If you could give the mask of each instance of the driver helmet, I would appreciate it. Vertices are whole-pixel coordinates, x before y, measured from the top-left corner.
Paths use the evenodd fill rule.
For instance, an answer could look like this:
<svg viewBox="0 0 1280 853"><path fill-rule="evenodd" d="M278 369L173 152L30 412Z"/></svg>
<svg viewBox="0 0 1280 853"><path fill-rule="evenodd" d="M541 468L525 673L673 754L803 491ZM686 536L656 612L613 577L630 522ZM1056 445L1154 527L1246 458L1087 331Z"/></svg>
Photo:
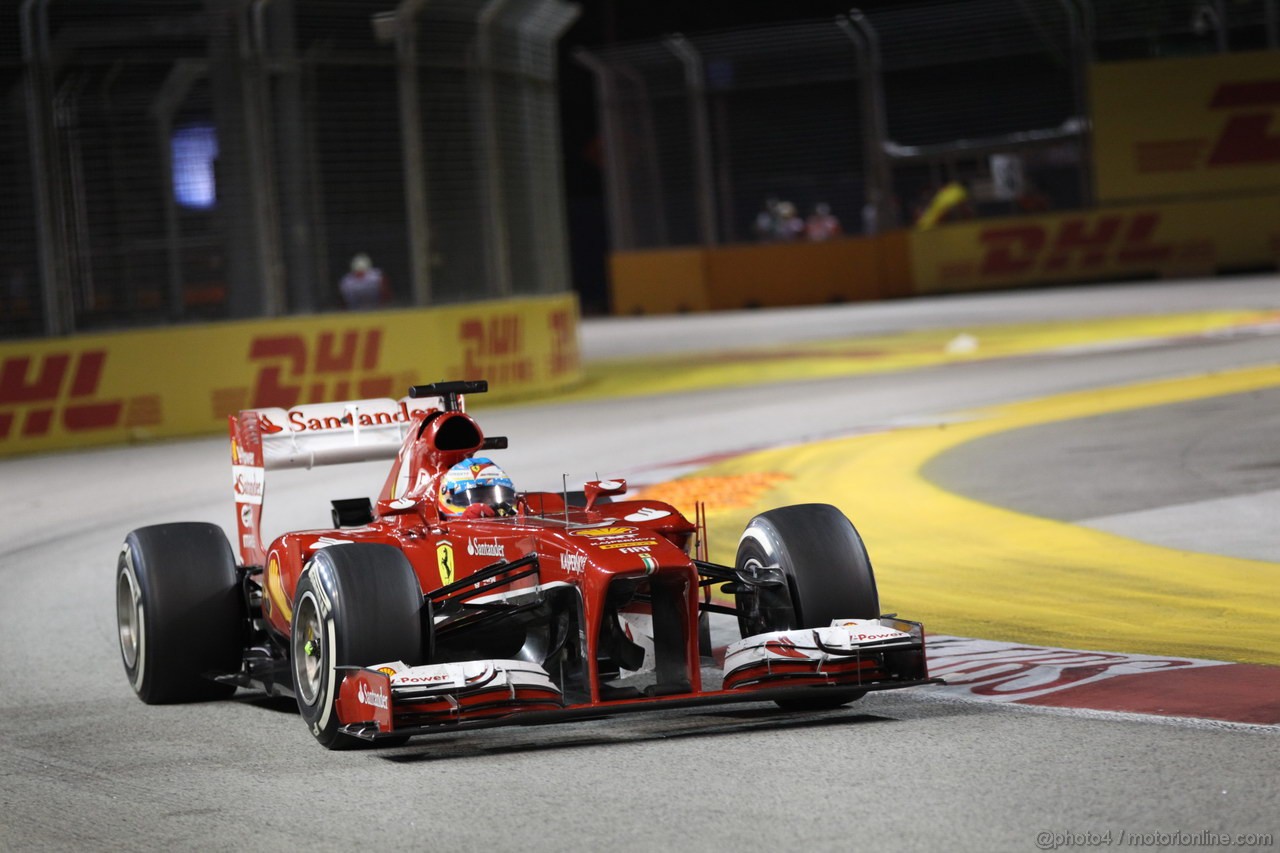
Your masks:
<svg viewBox="0 0 1280 853"><path fill-rule="evenodd" d="M438 502L439 511L446 517L457 517L463 515L511 515L515 513L516 492L512 481L500 467L486 457L473 457L462 460L447 471L441 485ZM491 512L483 511L486 506ZM478 508L469 512L473 506Z"/></svg>

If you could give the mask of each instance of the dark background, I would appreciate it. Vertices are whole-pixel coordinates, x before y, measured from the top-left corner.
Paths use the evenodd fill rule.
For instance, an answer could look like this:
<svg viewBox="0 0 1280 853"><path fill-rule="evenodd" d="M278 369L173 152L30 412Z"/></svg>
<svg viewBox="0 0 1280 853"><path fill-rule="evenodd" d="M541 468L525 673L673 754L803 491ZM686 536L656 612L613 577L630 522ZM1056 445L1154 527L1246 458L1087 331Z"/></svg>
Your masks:
<svg viewBox="0 0 1280 853"><path fill-rule="evenodd" d="M836 16L848 12L855 4L825 0L806 0L798 3L775 0L717 0L649 2L644 0L581 0L582 13L560 41L560 68L561 119L573 286L581 296L584 314L606 313L608 307L606 258L609 245L600 159L601 154L593 76L571 57L577 47L591 48L659 37L674 33L690 33ZM887 5L883 2L862 2L856 7L870 10Z"/></svg>

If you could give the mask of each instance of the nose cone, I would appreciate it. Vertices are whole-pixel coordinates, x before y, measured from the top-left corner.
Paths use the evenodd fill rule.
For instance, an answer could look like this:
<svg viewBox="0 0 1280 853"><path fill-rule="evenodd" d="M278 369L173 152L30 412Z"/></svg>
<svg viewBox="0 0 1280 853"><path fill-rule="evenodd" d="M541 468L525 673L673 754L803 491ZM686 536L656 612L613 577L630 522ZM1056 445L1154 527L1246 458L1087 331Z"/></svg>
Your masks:
<svg viewBox="0 0 1280 853"><path fill-rule="evenodd" d="M655 532L628 525L606 525L567 530L563 538L567 554L576 554L596 571L612 575L650 575L661 569L688 569L691 565L688 555ZM577 560L573 557L568 557L572 563Z"/></svg>

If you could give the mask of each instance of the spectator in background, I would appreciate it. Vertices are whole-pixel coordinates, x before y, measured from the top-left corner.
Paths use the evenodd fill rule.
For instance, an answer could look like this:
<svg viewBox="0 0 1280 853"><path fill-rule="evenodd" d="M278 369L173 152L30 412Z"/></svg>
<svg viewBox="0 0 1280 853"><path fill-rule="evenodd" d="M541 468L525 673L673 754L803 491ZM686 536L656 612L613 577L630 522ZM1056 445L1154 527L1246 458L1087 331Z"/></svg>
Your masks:
<svg viewBox="0 0 1280 853"><path fill-rule="evenodd" d="M754 222L754 229L758 242L769 242L773 240L776 230L776 219L779 200L773 197L766 199Z"/></svg>
<svg viewBox="0 0 1280 853"><path fill-rule="evenodd" d="M861 211L863 234L872 235L879 233L879 210L876 204L872 200L867 200L864 204Z"/></svg>
<svg viewBox="0 0 1280 853"><path fill-rule="evenodd" d="M370 257L364 253L359 253L352 258L350 270L341 280L339 287L344 304L348 309L358 310L375 308L390 302L390 289L381 270L372 265Z"/></svg>
<svg viewBox="0 0 1280 853"><path fill-rule="evenodd" d="M843 232L839 219L831 212L828 204L819 202L805 222L805 235L809 241L825 241L838 236Z"/></svg>
<svg viewBox="0 0 1280 853"><path fill-rule="evenodd" d="M794 204L787 201L779 201L776 210L774 240L781 242L789 242L799 238L805 233L805 222L799 215Z"/></svg>
<svg viewBox="0 0 1280 853"><path fill-rule="evenodd" d="M805 220L800 217L793 203L771 197L766 200L762 209L757 215L754 225L754 229L758 240L762 242L788 242L801 238L805 233Z"/></svg>

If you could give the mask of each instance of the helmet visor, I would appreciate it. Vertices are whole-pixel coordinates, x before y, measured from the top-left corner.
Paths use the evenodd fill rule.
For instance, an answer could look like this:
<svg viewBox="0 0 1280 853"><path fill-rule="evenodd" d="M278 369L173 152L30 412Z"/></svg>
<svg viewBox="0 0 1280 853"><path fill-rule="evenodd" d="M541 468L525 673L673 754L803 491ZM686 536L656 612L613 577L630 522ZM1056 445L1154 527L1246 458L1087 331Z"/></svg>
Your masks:
<svg viewBox="0 0 1280 853"><path fill-rule="evenodd" d="M515 507L516 491L511 486L498 484L478 485L464 490L454 498L455 503L465 506L481 503L486 504L502 514L504 509L510 511Z"/></svg>

